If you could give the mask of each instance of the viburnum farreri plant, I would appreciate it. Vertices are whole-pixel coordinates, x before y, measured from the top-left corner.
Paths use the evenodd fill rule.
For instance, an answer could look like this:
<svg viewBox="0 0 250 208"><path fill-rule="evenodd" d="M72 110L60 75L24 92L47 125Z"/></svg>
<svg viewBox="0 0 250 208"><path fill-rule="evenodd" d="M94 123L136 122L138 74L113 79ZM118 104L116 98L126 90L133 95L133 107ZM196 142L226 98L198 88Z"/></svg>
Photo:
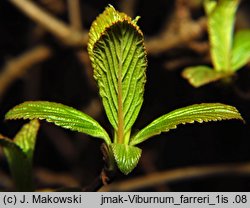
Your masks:
<svg viewBox="0 0 250 208"><path fill-rule="evenodd" d="M143 34L137 25L138 17L133 20L125 14L117 11L111 6L108 6L103 13L98 16L91 26L89 34L88 51L94 71L94 77L97 82L99 89L99 93L103 103L105 111L109 121L113 128L113 133L112 138L97 121L82 112L70 107L58 103L43 101L33 101L25 102L15 107L6 114L6 119L44 119L64 128L80 132L102 139L105 143L110 156L110 163L116 164L122 173L128 174L135 168L141 156L142 151L137 145L150 138L163 132L166 132L180 124L192 123L196 121L200 123L204 122L228 119L238 119L243 120L236 108L228 105L217 103L211 103L197 104L175 110L158 118L141 130L135 133L131 131L133 125L138 115L143 102L144 87L146 80L146 74L147 60Z"/></svg>

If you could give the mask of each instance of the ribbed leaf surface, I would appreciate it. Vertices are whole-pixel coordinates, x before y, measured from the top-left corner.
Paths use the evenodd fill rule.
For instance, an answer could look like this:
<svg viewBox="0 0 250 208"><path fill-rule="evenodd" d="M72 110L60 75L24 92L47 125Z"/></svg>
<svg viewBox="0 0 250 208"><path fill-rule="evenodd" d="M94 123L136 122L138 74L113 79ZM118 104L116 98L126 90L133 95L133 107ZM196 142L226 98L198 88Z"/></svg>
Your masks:
<svg viewBox="0 0 250 208"><path fill-rule="evenodd" d="M111 6L110 6L106 8L103 13L98 16L94 22L93 22L89 32L88 50L90 57L90 59L93 60L93 48L96 42L100 39L101 35L105 32L105 30L116 22L118 21L122 21L125 17L126 18L131 21L131 18L129 17L125 14L117 11Z"/></svg>
<svg viewBox="0 0 250 208"><path fill-rule="evenodd" d="M211 50L210 48L213 63L215 70L220 71L231 71L231 55L232 43L235 14L240 0L219 0L216 6L212 5L213 9L212 11L211 7L208 16L208 28ZM209 1L205 1L206 5Z"/></svg>
<svg viewBox="0 0 250 208"><path fill-rule="evenodd" d="M232 57L232 69L235 71L239 69L245 65L250 59L250 30L243 30L238 32L237 32L234 38L233 48Z"/></svg>
<svg viewBox="0 0 250 208"><path fill-rule="evenodd" d="M114 155L115 159L117 163L117 165L121 172L127 175L128 174L136 167L141 156L141 149L137 147L124 144L113 144L111 145Z"/></svg>
<svg viewBox="0 0 250 208"><path fill-rule="evenodd" d="M114 7L108 7L97 19L93 24L90 31L90 39L88 47L89 54L91 58L94 71L94 76L97 81L105 110L109 120L116 132L118 140L122 143L125 134L130 131L130 129L137 117L143 101L144 84L146 80L145 73L146 67L147 65L146 54L143 41L143 35L136 24L136 20L132 21L129 17L114 10Z"/></svg>
<svg viewBox="0 0 250 208"><path fill-rule="evenodd" d="M151 137L161 133L162 132L166 132L172 129L176 129L179 124L193 123L196 121L200 123L211 121L215 121L231 119L238 119L243 120L240 114L235 107L218 103L206 103L202 104L197 104L178 109L171 112L162 116L155 120L143 129L138 132L132 139L130 145L135 145L140 143Z"/></svg>
<svg viewBox="0 0 250 208"><path fill-rule="evenodd" d="M29 159L32 161L34 151L35 147L36 140L37 134L39 128L39 124L38 120L33 120L26 124L22 127L22 128L17 134L14 139L15 144L16 144L20 147L27 157Z"/></svg>
<svg viewBox="0 0 250 208"><path fill-rule="evenodd" d="M107 144L111 143L108 135L105 130L101 127L99 123L89 116L71 107L61 104L52 102L42 101L28 101L30 102L25 102L15 107L8 112L5 117L7 119L21 119L19 118L28 119L44 119L49 122L53 123L64 128L80 132L85 133L94 137L101 138L105 140Z"/></svg>

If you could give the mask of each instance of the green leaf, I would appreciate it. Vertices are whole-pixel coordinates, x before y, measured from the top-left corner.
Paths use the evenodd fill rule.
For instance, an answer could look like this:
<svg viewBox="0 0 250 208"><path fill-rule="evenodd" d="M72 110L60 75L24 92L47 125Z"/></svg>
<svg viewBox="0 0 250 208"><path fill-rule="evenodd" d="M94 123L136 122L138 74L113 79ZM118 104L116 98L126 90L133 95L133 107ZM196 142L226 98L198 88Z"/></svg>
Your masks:
<svg viewBox="0 0 250 208"><path fill-rule="evenodd" d="M0 144L3 148L4 153L7 159L8 163L17 191L33 191L34 189L33 185L32 170L32 164L30 159L25 154L20 147L11 140L7 138L0 135Z"/></svg>
<svg viewBox="0 0 250 208"><path fill-rule="evenodd" d="M196 121L200 123L204 122L213 121L232 119L238 119L243 120L240 114L235 107L223 104L217 103L205 103L203 104L197 104L178 109L171 112L160 117L138 132L132 139L130 145L135 145L140 143L151 137L161 133L162 132L166 132L172 129L176 129L179 124L193 123Z"/></svg>
<svg viewBox="0 0 250 208"><path fill-rule="evenodd" d="M141 156L141 152L142 152L140 148L134 146L123 144L111 144L112 149L114 154L115 159L119 168L121 172L127 175L128 174L136 167Z"/></svg>
<svg viewBox="0 0 250 208"><path fill-rule="evenodd" d="M231 73L219 72L212 69L212 68L205 66L196 66L192 67L189 67L185 69L184 70L182 73L183 78L187 79L191 85L192 85L195 87L199 87L208 83L216 81L220 79L231 75Z"/></svg>
<svg viewBox="0 0 250 208"><path fill-rule="evenodd" d="M44 119L49 122L53 123L64 128L80 132L85 133L94 137L100 138L104 139L107 144L111 143L110 139L108 135L105 130L101 127L99 123L89 116L71 107L61 104L52 102L42 101L28 101L16 106L7 113L5 117L7 119L21 119L19 118L28 119Z"/></svg>
<svg viewBox="0 0 250 208"><path fill-rule="evenodd" d="M118 143L127 143L125 136L129 134L131 128L137 117L143 102L144 85L146 80L145 71L147 66L146 51L145 51L143 35L136 23L138 18L134 20L122 13L117 12L114 8L110 6L95 20L91 27L89 35L90 39L88 45L88 50L94 71L94 75L99 87L99 91L107 116L115 131L115 137Z"/></svg>
<svg viewBox="0 0 250 208"><path fill-rule="evenodd" d="M24 125L21 130L17 133L14 139L14 143L18 145L22 150L29 160L32 161L35 147L36 140L37 134L39 127L39 123L36 119L29 122L29 123Z"/></svg>
<svg viewBox="0 0 250 208"><path fill-rule="evenodd" d="M233 48L232 55L232 69L235 71L239 69L245 65L250 59L250 30L243 30L238 32L237 32L234 38Z"/></svg>
<svg viewBox="0 0 250 208"><path fill-rule="evenodd" d="M34 187L33 188L32 166L33 156L36 140L37 133L39 128L39 124L38 120L33 120L26 124L25 124L17 134L13 141L1 135L0 136L0 145L3 147L4 153L7 159L14 182L18 191L33 191Z"/></svg>
<svg viewBox="0 0 250 208"><path fill-rule="evenodd" d="M214 67L216 71L222 71L226 72L231 71L231 55L232 43L234 23L235 19L235 14L240 0L219 0L216 6L210 13L208 16L208 28L210 43L210 50L213 63Z"/></svg>
<svg viewBox="0 0 250 208"><path fill-rule="evenodd" d="M128 18L131 22L131 18L129 17L125 14L117 11L110 5L108 8L107 6L103 13L98 16L94 22L93 22L89 32L88 50L90 57L90 59L94 62L93 58L94 58L93 52L93 48L95 44L100 38L104 32L105 32L106 28L110 27L114 23L118 21L122 21L124 18Z"/></svg>

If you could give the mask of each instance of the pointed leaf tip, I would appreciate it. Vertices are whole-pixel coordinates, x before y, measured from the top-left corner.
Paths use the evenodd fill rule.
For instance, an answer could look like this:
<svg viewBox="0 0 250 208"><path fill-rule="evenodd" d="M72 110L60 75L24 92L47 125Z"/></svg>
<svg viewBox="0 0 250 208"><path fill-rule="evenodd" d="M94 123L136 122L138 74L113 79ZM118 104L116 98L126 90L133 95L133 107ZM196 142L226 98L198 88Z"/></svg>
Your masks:
<svg viewBox="0 0 250 208"><path fill-rule="evenodd" d="M117 143L111 145L114 155L117 165L121 172L125 174L126 175L130 173L137 165L141 155L141 149L137 147L123 144L117 144Z"/></svg>
<svg viewBox="0 0 250 208"><path fill-rule="evenodd" d="M12 109L5 115L5 119L35 119L46 120L47 122L51 122L61 127L75 131L81 132L98 138L104 139L107 144L111 143L110 139L107 133L96 120L85 114L84 113L73 108L59 103L50 102L46 101L28 101L23 103L16 106Z"/></svg>
<svg viewBox="0 0 250 208"><path fill-rule="evenodd" d="M177 128L178 125L182 124L198 122L200 123L204 122L215 121L227 120L232 119L238 119L244 121L241 115L236 108L232 106L219 103L205 103L201 104L196 104L175 110L156 119L151 123L147 126L138 132L131 140L130 145L135 145L141 143L149 138L164 132Z"/></svg>
<svg viewBox="0 0 250 208"><path fill-rule="evenodd" d="M33 159L33 154L34 152L37 135L38 130L40 125L39 126L39 122L37 119L33 119L35 120L32 120L28 123L23 126L21 130L17 133L13 141L16 144L20 147L30 161L31 160Z"/></svg>
<svg viewBox="0 0 250 208"><path fill-rule="evenodd" d="M182 73L182 77L188 80L188 81L192 86L197 88L202 86L211 82L214 82L223 78L227 77L231 75L231 73L220 72L213 69L209 67L201 65L201 66L188 67L184 69L184 70Z"/></svg>

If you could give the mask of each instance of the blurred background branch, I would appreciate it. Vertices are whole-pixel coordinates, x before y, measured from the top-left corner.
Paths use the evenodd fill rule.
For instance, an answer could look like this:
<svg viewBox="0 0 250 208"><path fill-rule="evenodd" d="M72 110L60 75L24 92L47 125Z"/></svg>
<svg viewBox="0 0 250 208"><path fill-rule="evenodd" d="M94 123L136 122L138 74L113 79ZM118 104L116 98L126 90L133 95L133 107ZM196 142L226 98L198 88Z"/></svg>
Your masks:
<svg viewBox="0 0 250 208"><path fill-rule="evenodd" d="M87 44L87 42L88 36L86 32L75 30L75 24L81 24L77 22L75 22L75 18L79 19L78 14L74 15L71 13L72 22L74 18L74 27L72 27L72 28L56 18L47 12L37 6L34 2L27 0L10 0L11 3L18 8L34 21L41 25L54 35L61 40L64 44L72 46L82 46ZM75 7L75 3L70 3L71 7ZM72 9L76 9L74 8L69 8Z"/></svg>
<svg viewBox="0 0 250 208"><path fill-rule="evenodd" d="M191 15L192 11L190 6L186 0L175 0L175 9L171 17L170 21L166 21L165 25L161 33L153 37L148 38L146 42L146 46L148 53L153 54L159 54L168 50L172 48L178 47L189 46L190 42L196 41L203 35L206 30L206 18L202 17L197 20L192 20Z"/></svg>
<svg viewBox="0 0 250 208"><path fill-rule="evenodd" d="M39 45L27 51L15 58L13 58L7 61L4 67L1 69L0 74L0 98L2 97L4 93L11 84L17 79L22 77L24 73L34 65L38 64L51 57L53 53L52 52L50 48L44 45Z"/></svg>
<svg viewBox="0 0 250 208"><path fill-rule="evenodd" d="M72 29L81 31L82 29L82 19L80 9L81 9L80 5L80 1L78 0L69 0L67 1L68 3L68 11L69 9L68 13L69 13L70 24L72 28Z"/></svg>
<svg viewBox="0 0 250 208"><path fill-rule="evenodd" d="M169 184L175 182L186 180L195 179L199 179L207 177L222 175L235 175L250 174L250 163L246 163L244 164L235 164L215 165L205 166L193 167L181 168L173 170L169 170L161 172L152 173L145 176L143 176L118 182L115 182L109 185L102 187L99 191L103 192L114 191L134 191L148 188L153 187L164 184Z"/></svg>

